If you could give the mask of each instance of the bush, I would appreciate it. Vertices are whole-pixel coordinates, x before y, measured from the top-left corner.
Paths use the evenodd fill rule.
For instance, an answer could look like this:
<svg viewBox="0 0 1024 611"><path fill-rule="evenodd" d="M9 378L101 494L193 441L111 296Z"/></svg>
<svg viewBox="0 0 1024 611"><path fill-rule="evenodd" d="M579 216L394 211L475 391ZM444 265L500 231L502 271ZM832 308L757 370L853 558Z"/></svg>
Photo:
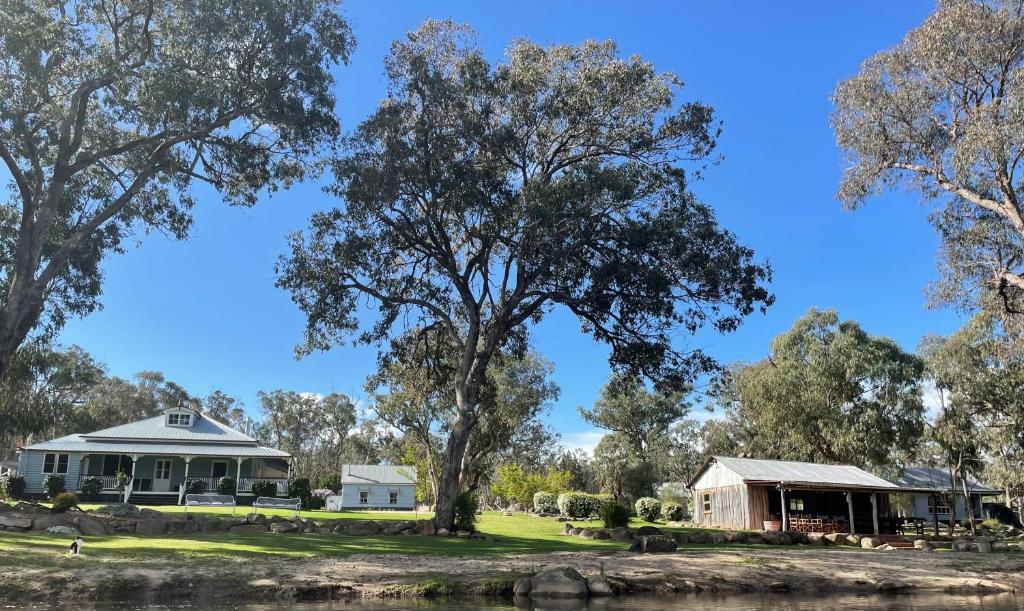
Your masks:
<svg viewBox="0 0 1024 611"><path fill-rule="evenodd" d="M86 500L96 500L102 493L103 485L102 480L98 477L90 476L82 479L80 486L81 493Z"/></svg>
<svg viewBox="0 0 1024 611"><path fill-rule="evenodd" d="M303 508L309 508L309 500L312 496L309 478L297 478L290 481L288 485L288 496L291 498L297 498L301 501Z"/></svg>
<svg viewBox="0 0 1024 611"><path fill-rule="evenodd" d="M339 492L342 488L340 475L336 474L321 477L318 481L318 488L329 489L335 494Z"/></svg>
<svg viewBox="0 0 1024 611"><path fill-rule="evenodd" d="M185 494L201 494L205 492L205 484L201 479L190 478L185 481Z"/></svg>
<svg viewBox="0 0 1024 611"><path fill-rule="evenodd" d="M980 527L985 528L991 530L999 530L1003 528L1003 525L1001 521L995 518L987 518L980 523Z"/></svg>
<svg viewBox="0 0 1024 611"><path fill-rule="evenodd" d="M325 506L327 497L332 496L335 492L328 488L321 488L312 491L309 499L306 505L309 510L321 509Z"/></svg>
<svg viewBox="0 0 1024 611"><path fill-rule="evenodd" d="M549 492L539 491L534 494L533 499L533 503L534 511L538 513L558 513L557 495Z"/></svg>
<svg viewBox="0 0 1024 611"><path fill-rule="evenodd" d="M667 521L682 521L685 517L684 507L680 503L672 502L664 502L661 507L661 516Z"/></svg>
<svg viewBox="0 0 1024 611"><path fill-rule="evenodd" d="M23 498L24 492L26 486L24 478L19 475L11 475L0 481L0 491L7 497L11 499L18 499Z"/></svg>
<svg viewBox="0 0 1024 611"><path fill-rule="evenodd" d="M316 496L312 496L307 500L303 506L307 510L317 510L322 509L325 505L325 499Z"/></svg>
<svg viewBox="0 0 1024 611"><path fill-rule="evenodd" d="M613 502L611 495L603 494L592 494L581 492L568 492L557 495L557 505L560 513L564 516L572 518L581 518L601 515L601 511L604 506Z"/></svg>
<svg viewBox="0 0 1024 611"><path fill-rule="evenodd" d="M603 506L601 513L605 528L611 528L624 527L628 526L630 515L630 511L628 507L617 503L611 503Z"/></svg>
<svg viewBox="0 0 1024 611"><path fill-rule="evenodd" d="M125 471L121 470L116 474L116 484L118 492L124 492L131 478Z"/></svg>
<svg viewBox="0 0 1024 611"><path fill-rule="evenodd" d="M53 499L59 494L65 490L66 481L63 475L51 474L45 479L44 486L47 492L48 498Z"/></svg>
<svg viewBox="0 0 1024 611"><path fill-rule="evenodd" d="M635 506L636 513L639 517L648 522L655 522L661 515L661 503L658 499L650 497L642 497L636 501Z"/></svg>
<svg viewBox="0 0 1024 611"><path fill-rule="evenodd" d="M62 492L55 495L52 505L53 512L64 512L73 507L77 507L79 503L77 495L71 492Z"/></svg>
<svg viewBox="0 0 1024 611"><path fill-rule="evenodd" d="M459 494L456 499L455 504L455 529L457 530L475 532L476 515L478 507L478 501L472 493L467 491Z"/></svg>
<svg viewBox="0 0 1024 611"><path fill-rule="evenodd" d="M236 492L237 488L235 479L230 476L224 476L219 479L217 487L217 493L221 495L234 496Z"/></svg>
<svg viewBox="0 0 1024 611"><path fill-rule="evenodd" d="M252 494L256 497L273 497L277 496L277 483L263 480L253 481L251 488Z"/></svg>

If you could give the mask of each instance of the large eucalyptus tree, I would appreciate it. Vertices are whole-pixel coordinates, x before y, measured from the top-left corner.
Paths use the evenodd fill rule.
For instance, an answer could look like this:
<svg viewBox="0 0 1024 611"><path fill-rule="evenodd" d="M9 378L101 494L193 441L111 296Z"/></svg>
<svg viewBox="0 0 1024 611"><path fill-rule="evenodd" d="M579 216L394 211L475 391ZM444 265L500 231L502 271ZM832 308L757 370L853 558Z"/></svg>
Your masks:
<svg viewBox="0 0 1024 611"><path fill-rule="evenodd" d="M96 309L103 279L99 264L106 254L121 252L126 238L156 230L184 239L189 231L194 198L189 190L197 181L214 186L229 204L252 205L260 193L286 186L304 176L310 156L333 142L338 134L330 69L348 57L353 41L348 25L335 11L335 0L209 0L184 2L157 0L20 0L0 3L0 159L10 186L10 199L0 202L0 376L29 334L57 331L69 315L84 315Z"/></svg>
<svg viewBox="0 0 1024 611"><path fill-rule="evenodd" d="M678 387L715 364L706 353L681 347L674 337L710 325L723 332L736 328L743 316L767 305L773 300L764 286L769 274L689 191L689 165L699 168L710 159L719 130L708 105L678 101L681 82L637 57L622 59L611 41L544 47L523 39L511 44L502 63L491 64L474 44L472 31L448 22L431 21L394 44L386 63L390 94L346 141L347 153L333 165L337 181L330 190L344 201L343 207L314 214L309 232L291 236L291 254L280 263L279 280L309 319L302 351L328 348L352 332L368 343L413 333L424 339L441 332L457 354L453 383L456 411L443 452L435 521L439 527L452 527L455 498L465 484L463 463L470 437L480 422L481 392L490 361L499 350L514 355L525 350L525 329L560 305L577 316L585 332L611 347L610 365ZM372 318L362 305L369 301L379 309Z"/></svg>

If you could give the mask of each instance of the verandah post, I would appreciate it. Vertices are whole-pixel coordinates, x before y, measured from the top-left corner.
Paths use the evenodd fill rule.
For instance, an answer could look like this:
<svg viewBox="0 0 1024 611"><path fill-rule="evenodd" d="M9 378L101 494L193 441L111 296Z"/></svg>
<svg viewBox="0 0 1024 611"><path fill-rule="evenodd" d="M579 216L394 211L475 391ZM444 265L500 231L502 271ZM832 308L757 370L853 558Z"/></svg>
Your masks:
<svg viewBox="0 0 1024 611"><path fill-rule="evenodd" d="M879 520L877 502L877 492L872 491L870 498L872 507L873 529L874 534L879 534Z"/></svg>
<svg viewBox="0 0 1024 611"><path fill-rule="evenodd" d="M850 529L850 534L856 534L855 532L854 511L853 506L852 491L846 492L849 515Z"/></svg>
<svg viewBox="0 0 1024 611"><path fill-rule="evenodd" d="M782 508L782 531L788 531L789 523L788 512L786 502L785 488L783 486L780 482L780 492Z"/></svg>

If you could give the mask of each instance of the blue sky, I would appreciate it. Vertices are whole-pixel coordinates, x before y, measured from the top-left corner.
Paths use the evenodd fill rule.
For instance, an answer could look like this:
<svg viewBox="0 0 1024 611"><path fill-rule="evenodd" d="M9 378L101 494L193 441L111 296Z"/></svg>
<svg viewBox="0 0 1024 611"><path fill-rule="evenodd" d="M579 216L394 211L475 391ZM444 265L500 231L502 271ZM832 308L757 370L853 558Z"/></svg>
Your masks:
<svg viewBox="0 0 1024 611"><path fill-rule="evenodd" d="M693 188L718 211L721 222L773 265L776 303L767 315L751 316L738 332L724 336L706 332L691 340L724 362L762 358L770 340L811 307L836 307L842 317L856 319L871 333L891 336L911 350L926 332L949 333L961 324L955 311L926 309L925 286L935 278L936 237L916 194L899 192L878 197L864 210L844 213L834 196L842 164L829 125L829 95L839 80L853 74L868 55L895 44L933 9L931 0L761 3L747 2L430 2L359 0L344 5L359 42L350 65L338 69L338 111L346 128L354 127L386 92L381 65L390 43L428 17L449 17L474 26L487 53L496 61L509 40L524 36L543 43L576 43L589 38L616 40L623 54L641 54L660 70L676 72L686 83L685 96L711 104L725 124L719 150L725 160ZM61 341L81 345L109 366L112 374L128 377L143 369L160 370L198 396L218 388L243 399L252 414L258 410L256 391L279 388L322 393L337 391L363 397L362 382L374 365L374 348L343 346L296 362L291 348L300 340L304 321L285 293L274 288L274 260L285 251L285 233L304 227L311 212L335 204L314 182L269 198L250 210L224 207L213 191L201 190L194 235L188 242L174 242L161 235L146 236L126 254L105 261L104 310L67 325ZM592 446L597 436L576 414L576 406L591 404L607 375L606 350L584 337L573 317L561 312L546 319L534 333L537 349L553 361L562 396L549 418L569 446Z"/></svg>

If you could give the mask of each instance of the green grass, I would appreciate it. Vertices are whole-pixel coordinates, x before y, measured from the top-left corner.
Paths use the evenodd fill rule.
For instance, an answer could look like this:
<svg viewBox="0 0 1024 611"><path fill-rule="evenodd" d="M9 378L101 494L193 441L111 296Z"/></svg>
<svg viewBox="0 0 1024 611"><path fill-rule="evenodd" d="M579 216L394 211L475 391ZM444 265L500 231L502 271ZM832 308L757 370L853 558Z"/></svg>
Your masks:
<svg viewBox="0 0 1024 611"><path fill-rule="evenodd" d="M415 512L385 511L354 511L332 512L322 510L304 511L299 512L301 517L308 520L355 519L384 521L385 520L411 520L431 518L433 513ZM153 506L148 508L170 514L187 513L222 516L243 516L254 511L252 507L244 506L239 506L234 509L226 507L200 507L172 506ZM288 509L274 509L260 508L255 511L266 516L277 515L283 517L293 517L295 512ZM84 510L96 509L104 504L82 503L79 507Z"/></svg>

